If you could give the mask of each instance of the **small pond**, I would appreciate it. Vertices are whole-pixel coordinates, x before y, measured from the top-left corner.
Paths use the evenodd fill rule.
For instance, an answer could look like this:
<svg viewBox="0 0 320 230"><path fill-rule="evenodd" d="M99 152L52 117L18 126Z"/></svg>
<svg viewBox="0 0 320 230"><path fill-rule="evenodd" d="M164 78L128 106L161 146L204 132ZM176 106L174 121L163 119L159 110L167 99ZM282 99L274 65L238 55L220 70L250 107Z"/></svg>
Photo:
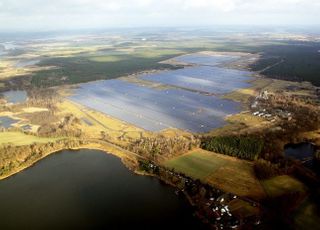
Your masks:
<svg viewBox="0 0 320 230"><path fill-rule="evenodd" d="M12 118L7 116L1 116L0 119L0 128L6 128L6 129L10 127L14 124L18 122L18 120Z"/></svg>
<svg viewBox="0 0 320 230"><path fill-rule="evenodd" d="M313 155L315 152L315 147L312 143L306 142L301 142L303 143L293 144L289 144L285 145L285 149L284 150L285 156L293 158L301 161L305 163L303 164L309 168L312 168L313 166Z"/></svg>
<svg viewBox="0 0 320 230"><path fill-rule="evenodd" d="M22 90L10 90L12 91L7 91L2 93L2 94L7 101L8 103L12 103L14 104L18 103L22 103L26 101L27 99L27 92Z"/></svg>

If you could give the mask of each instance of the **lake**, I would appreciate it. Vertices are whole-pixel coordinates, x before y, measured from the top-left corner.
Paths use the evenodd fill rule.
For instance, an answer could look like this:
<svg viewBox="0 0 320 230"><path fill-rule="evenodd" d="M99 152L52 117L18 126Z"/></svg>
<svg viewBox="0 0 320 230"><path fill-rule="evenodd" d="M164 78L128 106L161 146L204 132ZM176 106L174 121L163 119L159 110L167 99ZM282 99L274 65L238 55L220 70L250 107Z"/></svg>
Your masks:
<svg viewBox="0 0 320 230"><path fill-rule="evenodd" d="M0 229L112 229L204 229L203 225L192 215L192 210L185 198L176 195L173 188L162 183L156 178L136 175L127 169L117 157L95 150L82 150L78 151L63 151L49 156L28 169L0 182Z"/></svg>

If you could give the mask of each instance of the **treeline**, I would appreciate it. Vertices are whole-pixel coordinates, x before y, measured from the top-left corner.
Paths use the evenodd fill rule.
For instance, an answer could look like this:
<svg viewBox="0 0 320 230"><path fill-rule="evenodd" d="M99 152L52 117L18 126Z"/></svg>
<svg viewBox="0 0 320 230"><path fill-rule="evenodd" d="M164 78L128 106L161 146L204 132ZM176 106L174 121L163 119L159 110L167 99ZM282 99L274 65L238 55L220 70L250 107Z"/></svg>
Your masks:
<svg viewBox="0 0 320 230"><path fill-rule="evenodd" d="M274 56L270 56L268 57L262 57L257 61L250 65L250 68L254 71L260 71L270 66L275 65L275 64L280 62L282 58Z"/></svg>
<svg viewBox="0 0 320 230"><path fill-rule="evenodd" d="M293 162L289 159L282 158L277 161L277 163L272 162L264 159L259 159L254 162L254 170L256 177L262 180L265 179L271 178L275 176L289 174L293 172L294 170L294 166Z"/></svg>
<svg viewBox="0 0 320 230"><path fill-rule="evenodd" d="M1 102L3 99L0 92L0 111L6 111L17 112L21 111L21 109L28 107L39 107L46 108L50 111L57 111L56 103L60 103L62 99L57 92L56 89L51 89L33 88L29 88L24 90L28 91L27 92L27 100L21 103L9 105L9 106L4 104L4 100L3 102ZM7 90L12 90L16 88L11 88Z"/></svg>
<svg viewBox="0 0 320 230"><path fill-rule="evenodd" d="M251 137L235 136L218 136L216 137L207 137L202 139L201 144L201 148L206 150L215 152L232 156L237 157L242 159L253 160L257 159L263 150L264 143L263 139Z"/></svg>
<svg viewBox="0 0 320 230"><path fill-rule="evenodd" d="M19 115L19 117L29 120L31 124L38 125L44 125L52 123L57 122L59 121L59 117L56 115L54 111L50 110L48 111L44 111L29 113L24 113Z"/></svg>
<svg viewBox="0 0 320 230"><path fill-rule="evenodd" d="M82 145L88 143L84 140L57 140L59 141L42 144L40 143L35 143L30 145L20 146L6 145L0 146L0 176L4 176L9 174L17 168L31 165L39 159L48 154L57 150L64 149L69 149L76 148Z"/></svg>
<svg viewBox="0 0 320 230"><path fill-rule="evenodd" d="M133 142L128 146L128 150L153 160L159 160L164 157L172 157L177 155L182 154L190 150L195 147L199 147L200 141L192 136L188 137L180 136L172 137L170 138L160 135L156 137L144 137L137 140Z"/></svg>
<svg viewBox="0 0 320 230"><path fill-rule="evenodd" d="M63 119L63 120L58 123L46 123L41 125L38 130L37 135L43 137L62 137L60 136L67 137L75 137L79 138L84 136L84 132L77 126L80 122L80 120L76 117L74 115L70 114L71 115L66 115Z"/></svg>
<svg viewBox="0 0 320 230"><path fill-rule="evenodd" d="M186 195L188 199L191 203L195 211L195 215L208 226L208 229L221 229L222 226L227 229L232 229L232 226L237 226L242 229L249 229L257 219L260 219L260 208L258 203L248 200L248 199L240 201L251 209L246 210L246 215L227 215L222 213L221 209L227 206L230 206L235 199L240 200L234 195L213 187L205 182L190 177L184 174L171 169L169 169L160 165L156 165L152 162L146 161L139 161L139 170L155 175L160 179L173 186L177 189L176 192L177 195Z"/></svg>
<svg viewBox="0 0 320 230"><path fill-rule="evenodd" d="M301 138L301 133L311 131L318 130L320 127L320 107L314 103L310 104L303 98L296 96L289 96L278 94L270 95L268 100L262 102L261 100L260 105L268 111L272 111L276 108L285 113L291 113L290 120L284 118L277 123L277 127L273 128L268 128L261 130L257 130L253 135L260 136L258 137L265 140L263 158L269 160L273 161L282 156L283 148L285 144L290 143L297 143L305 140ZM312 139L309 141L313 141Z"/></svg>
<svg viewBox="0 0 320 230"><path fill-rule="evenodd" d="M47 89L39 88L33 88L29 90L28 91L28 100L26 103L28 106L45 107L49 109L49 110L56 111L57 109L55 105L59 102L61 101L61 97L58 94L55 89L51 89L45 88Z"/></svg>

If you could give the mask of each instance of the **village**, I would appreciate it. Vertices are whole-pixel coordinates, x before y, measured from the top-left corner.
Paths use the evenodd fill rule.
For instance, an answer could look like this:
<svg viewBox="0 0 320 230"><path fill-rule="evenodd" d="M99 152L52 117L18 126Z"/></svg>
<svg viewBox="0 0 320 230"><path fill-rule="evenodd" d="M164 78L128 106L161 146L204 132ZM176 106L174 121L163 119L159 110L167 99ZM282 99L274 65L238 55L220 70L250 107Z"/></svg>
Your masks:
<svg viewBox="0 0 320 230"><path fill-rule="evenodd" d="M253 200L246 198L222 191L198 180L196 180L183 174L155 164L150 162L139 161L141 169L156 176L160 179L169 184L173 185L177 188L176 195L182 195L187 197L192 205L194 206L196 215L205 223L209 225L213 229L234 229L245 228L246 226L259 225L261 220L262 210L259 203Z"/></svg>

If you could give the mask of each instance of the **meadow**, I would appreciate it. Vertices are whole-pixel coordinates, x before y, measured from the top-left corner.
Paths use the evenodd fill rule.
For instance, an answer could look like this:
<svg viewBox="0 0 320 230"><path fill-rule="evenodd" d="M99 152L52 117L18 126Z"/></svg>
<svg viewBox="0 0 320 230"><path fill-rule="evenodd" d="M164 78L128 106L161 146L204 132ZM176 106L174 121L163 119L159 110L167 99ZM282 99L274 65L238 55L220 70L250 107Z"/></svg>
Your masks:
<svg viewBox="0 0 320 230"><path fill-rule="evenodd" d="M293 177L286 175L277 176L269 179L260 181L256 178L253 167L253 162L242 160L224 155L200 149L196 149L177 157L164 161L163 165L178 172L183 173L193 178L198 179L213 186L240 196L247 197L254 199L273 198L296 192L304 193L308 190L305 185Z"/></svg>
<svg viewBox="0 0 320 230"><path fill-rule="evenodd" d="M237 159L236 158L199 149L195 149L181 156L168 160L163 163L164 167L172 168L177 171L210 184L215 187L243 197L249 197L255 199L261 199L265 197L265 192L254 174L252 163L248 161Z"/></svg>
<svg viewBox="0 0 320 230"><path fill-rule="evenodd" d="M306 192L306 188L304 184L292 177L287 175L280 175L282 176L278 176L265 180L264 179L261 183L269 197L278 197L284 195L288 193L297 192Z"/></svg>
<svg viewBox="0 0 320 230"><path fill-rule="evenodd" d="M43 143L54 142L58 140L63 139L62 137L60 138L49 138L39 137L32 135L28 135L21 132L0 132L0 145L6 144L16 145L14 146L29 145L35 143Z"/></svg>

